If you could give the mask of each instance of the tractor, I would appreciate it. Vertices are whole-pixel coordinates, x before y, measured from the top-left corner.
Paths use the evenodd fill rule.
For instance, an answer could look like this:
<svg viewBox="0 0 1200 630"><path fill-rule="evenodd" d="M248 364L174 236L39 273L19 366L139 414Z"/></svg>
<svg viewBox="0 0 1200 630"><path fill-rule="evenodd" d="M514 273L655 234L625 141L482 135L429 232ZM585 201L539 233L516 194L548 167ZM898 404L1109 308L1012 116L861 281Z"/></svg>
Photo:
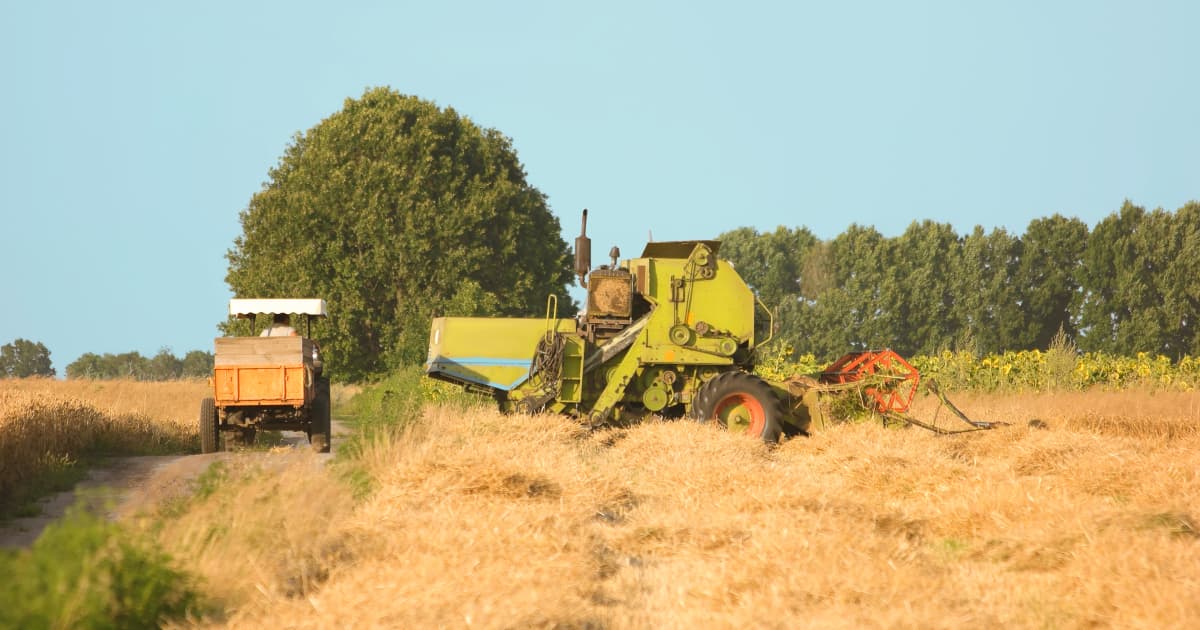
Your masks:
<svg viewBox="0 0 1200 630"><path fill-rule="evenodd" d="M236 299L229 302L229 316L250 319L253 337L221 337L214 340L214 369L212 378L213 396L202 400L199 420L201 449L205 453L223 450L225 445L252 445L259 430L304 431L307 435L314 451L330 453L331 412L330 381L324 374L319 346L311 337L311 319L326 317L326 305L323 299ZM304 335L288 326L289 333L282 336L260 336L255 329L256 315L301 315L304 319Z"/></svg>

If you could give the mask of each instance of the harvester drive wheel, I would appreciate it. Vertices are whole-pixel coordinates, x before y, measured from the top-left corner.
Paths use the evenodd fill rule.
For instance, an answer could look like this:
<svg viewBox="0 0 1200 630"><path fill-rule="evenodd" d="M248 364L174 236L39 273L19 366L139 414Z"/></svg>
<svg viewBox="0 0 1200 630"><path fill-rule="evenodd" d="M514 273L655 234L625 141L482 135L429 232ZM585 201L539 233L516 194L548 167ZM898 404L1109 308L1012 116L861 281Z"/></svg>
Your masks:
<svg viewBox="0 0 1200 630"><path fill-rule="evenodd" d="M751 374L739 371L727 371L716 376L701 386L693 403L691 416L699 422L714 421L733 432L743 432L769 443L777 443L782 433L782 411L779 399L766 382Z"/></svg>
<svg viewBox="0 0 1200 630"><path fill-rule="evenodd" d="M213 398L206 398L201 401L199 425L201 453L213 453L221 450L221 446L217 412Z"/></svg>
<svg viewBox="0 0 1200 630"><path fill-rule="evenodd" d="M331 450L331 414L330 383L327 378L318 378L316 384L316 394L310 410L310 424L309 437L311 446L314 451L328 454Z"/></svg>

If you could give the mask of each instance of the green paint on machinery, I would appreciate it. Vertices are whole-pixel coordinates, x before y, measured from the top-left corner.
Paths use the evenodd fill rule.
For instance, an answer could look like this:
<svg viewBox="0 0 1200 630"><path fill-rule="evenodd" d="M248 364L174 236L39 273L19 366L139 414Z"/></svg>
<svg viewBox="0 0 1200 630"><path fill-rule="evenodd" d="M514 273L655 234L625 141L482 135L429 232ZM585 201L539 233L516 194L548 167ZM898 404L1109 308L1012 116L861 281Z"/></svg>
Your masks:
<svg viewBox="0 0 1200 630"><path fill-rule="evenodd" d="M427 376L463 385L468 390L493 396L503 411L532 413L547 411L572 415L591 426L632 423L652 414L708 421L773 442L783 435L803 434L828 422L819 394L846 390L904 392L902 399L878 397L881 412L903 414L919 380L915 370L892 351L860 353L841 358L822 378L793 378L783 382L767 382L752 373L757 349L768 340L755 339L755 314L772 317L730 263L719 258L719 241L649 242L640 256L618 263L619 252L613 247L611 264L592 271L584 210L582 234L575 243L576 267L580 285L587 289L586 312L577 319L558 319L556 297L548 300L545 318L434 318L426 368Z"/></svg>

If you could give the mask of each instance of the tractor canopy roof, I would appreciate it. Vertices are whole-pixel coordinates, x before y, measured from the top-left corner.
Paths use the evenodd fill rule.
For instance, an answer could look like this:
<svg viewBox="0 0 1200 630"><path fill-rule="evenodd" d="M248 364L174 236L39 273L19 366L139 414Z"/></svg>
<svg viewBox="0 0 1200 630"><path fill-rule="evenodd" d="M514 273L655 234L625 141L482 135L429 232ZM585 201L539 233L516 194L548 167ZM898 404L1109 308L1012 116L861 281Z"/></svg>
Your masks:
<svg viewBox="0 0 1200 630"><path fill-rule="evenodd" d="M230 300L229 307L229 315L237 317L252 317L257 314L301 314L318 317L327 317L326 303L323 299L315 298L293 299L268 299L264 298L252 299L243 299L235 298Z"/></svg>

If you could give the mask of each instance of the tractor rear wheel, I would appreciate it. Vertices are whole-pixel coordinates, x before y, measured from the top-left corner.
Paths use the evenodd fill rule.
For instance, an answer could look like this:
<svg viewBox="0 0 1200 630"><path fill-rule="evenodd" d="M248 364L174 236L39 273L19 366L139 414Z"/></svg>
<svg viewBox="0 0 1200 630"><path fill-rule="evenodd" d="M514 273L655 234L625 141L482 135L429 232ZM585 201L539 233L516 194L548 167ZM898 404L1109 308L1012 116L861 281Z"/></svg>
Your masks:
<svg viewBox="0 0 1200 630"><path fill-rule="evenodd" d="M759 438L768 443L777 443L782 433L782 411L779 399L765 381L749 373L734 370L719 374L701 386L692 405L691 417L701 422L713 421L733 432L739 432Z"/></svg>
<svg viewBox="0 0 1200 630"><path fill-rule="evenodd" d="M220 435L214 398L204 398L201 403L199 425L201 449L202 453L212 453L220 450Z"/></svg>
<svg viewBox="0 0 1200 630"><path fill-rule="evenodd" d="M328 454L331 450L331 406L330 383L327 378L318 378L316 384L316 394L310 409L310 424L309 437L311 446L314 451Z"/></svg>

